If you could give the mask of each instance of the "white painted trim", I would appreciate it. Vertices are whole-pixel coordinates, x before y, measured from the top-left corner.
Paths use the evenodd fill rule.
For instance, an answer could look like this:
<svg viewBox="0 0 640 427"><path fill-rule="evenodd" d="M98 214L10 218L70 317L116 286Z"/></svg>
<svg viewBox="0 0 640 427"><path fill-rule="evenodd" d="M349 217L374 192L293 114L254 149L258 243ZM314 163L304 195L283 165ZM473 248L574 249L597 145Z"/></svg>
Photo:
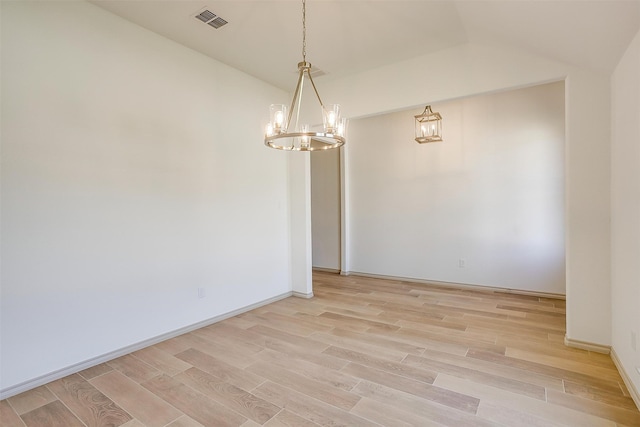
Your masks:
<svg viewBox="0 0 640 427"><path fill-rule="evenodd" d="M350 222L349 211L349 202L347 168L347 145L339 148L340 152L339 157L340 201L340 271L348 270L349 266L349 259L350 255L348 252L349 220Z"/></svg>
<svg viewBox="0 0 640 427"><path fill-rule="evenodd" d="M0 390L0 400L2 400L51 382L111 360L169 339L218 322L269 304L294 295L294 292L287 292L276 296L215 317L162 334L157 336L87 360L52 372L10 387Z"/></svg>
<svg viewBox="0 0 640 427"><path fill-rule="evenodd" d="M621 376L628 390L638 409L640 409L640 393L631 380L630 377L624 368L617 355L613 347L611 349L611 357Z"/></svg>
<svg viewBox="0 0 640 427"><path fill-rule="evenodd" d="M490 292L497 292L520 295L534 296L538 297L565 300L566 296L561 294L550 293L516 289L495 287L480 285L474 285L440 281L411 278L366 273L350 271L341 271L340 274L346 276L350 275L374 278L417 283L421 284L434 285L460 289L465 289Z"/></svg>
<svg viewBox="0 0 640 427"><path fill-rule="evenodd" d="M564 342L566 346L580 349L599 353L606 354L611 354L611 346L598 344L589 342L572 339L565 335Z"/></svg>
<svg viewBox="0 0 640 427"><path fill-rule="evenodd" d="M292 296L300 298L310 299L311 298L314 296L313 292L305 293L294 291L292 292Z"/></svg>

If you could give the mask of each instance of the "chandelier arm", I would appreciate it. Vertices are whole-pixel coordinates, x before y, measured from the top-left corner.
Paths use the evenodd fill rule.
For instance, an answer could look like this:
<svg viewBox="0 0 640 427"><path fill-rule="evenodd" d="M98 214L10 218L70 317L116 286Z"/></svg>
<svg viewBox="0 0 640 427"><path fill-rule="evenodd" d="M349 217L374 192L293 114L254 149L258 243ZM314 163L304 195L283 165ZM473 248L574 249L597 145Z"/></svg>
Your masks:
<svg viewBox="0 0 640 427"><path fill-rule="evenodd" d="M318 91L314 83L310 72L307 73L308 76L315 93L318 100L323 110L324 110L324 105L321 99Z"/></svg>
<svg viewBox="0 0 640 427"><path fill-rule="evenodd" d="M299 73L298 80L297 82L295 91L291 102L287 121L287 129L284 131L287 132L288 130L290 125L296 98L297 98L300 93L300 97L301 95L301 90L303 78L303 69L299 69Z"/></svg>
<svg viewBox="0 0 640 427"><path fill-rule="evenodd" d="M305 70L302 70L302 77L300 81L300 89L299 89L297 98L296 119L295 126L293 130L295 131L299 130L300 116L302 97L304 89L304 76ZM295 97L294 98L291 103L296 102L296 101Z"/></svg>

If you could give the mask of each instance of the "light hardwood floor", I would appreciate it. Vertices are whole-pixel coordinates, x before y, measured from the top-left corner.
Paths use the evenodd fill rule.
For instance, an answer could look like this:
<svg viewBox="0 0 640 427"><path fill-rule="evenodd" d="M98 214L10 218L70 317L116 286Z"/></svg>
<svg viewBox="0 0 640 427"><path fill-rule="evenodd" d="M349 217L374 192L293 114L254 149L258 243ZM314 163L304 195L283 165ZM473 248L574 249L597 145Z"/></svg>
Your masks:
<svg viewBox="0 0 640 427"><path fill-rule="evenodd" d="M563 346L565 323L565 301L489 291L481 291L315 272L313 299L289 298L178 337L53 382L0 402L2 427L27 426L161 426L182 427L205 426L451 426L640 426L640 415L609 356Z"/></svg>

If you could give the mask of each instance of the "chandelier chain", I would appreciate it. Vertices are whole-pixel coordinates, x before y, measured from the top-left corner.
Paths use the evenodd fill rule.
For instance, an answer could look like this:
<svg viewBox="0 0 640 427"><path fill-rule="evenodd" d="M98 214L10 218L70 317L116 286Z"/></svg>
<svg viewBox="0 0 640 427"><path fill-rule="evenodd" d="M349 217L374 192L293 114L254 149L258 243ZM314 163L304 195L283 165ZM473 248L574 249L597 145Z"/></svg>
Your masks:
<svg viewBox="0 0 640 427"><path fill-rule="evenodd" d="M302 18L303 27L302 25L303 35L303 39L302 50L303 62L306 62L306 1L304 0L302 2Z"/></svg>

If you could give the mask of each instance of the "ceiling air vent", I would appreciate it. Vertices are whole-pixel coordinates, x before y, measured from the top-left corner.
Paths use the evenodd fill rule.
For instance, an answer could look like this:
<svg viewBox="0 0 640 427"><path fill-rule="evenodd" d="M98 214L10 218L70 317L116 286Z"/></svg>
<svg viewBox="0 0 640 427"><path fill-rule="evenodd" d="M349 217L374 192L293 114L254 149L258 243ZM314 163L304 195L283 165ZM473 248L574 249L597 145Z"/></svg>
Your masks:
<svg viewBox="0 0 640 427"><path fill-rule="evenodd" d="M229 23L224 19L218 16L214 13L208 10L204 10L195 16L197 19L203 22L212 27L217 29Z"/></svg>

